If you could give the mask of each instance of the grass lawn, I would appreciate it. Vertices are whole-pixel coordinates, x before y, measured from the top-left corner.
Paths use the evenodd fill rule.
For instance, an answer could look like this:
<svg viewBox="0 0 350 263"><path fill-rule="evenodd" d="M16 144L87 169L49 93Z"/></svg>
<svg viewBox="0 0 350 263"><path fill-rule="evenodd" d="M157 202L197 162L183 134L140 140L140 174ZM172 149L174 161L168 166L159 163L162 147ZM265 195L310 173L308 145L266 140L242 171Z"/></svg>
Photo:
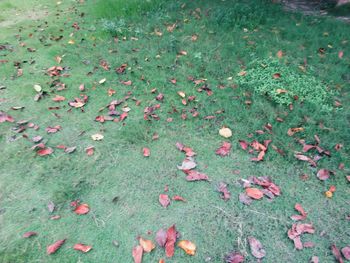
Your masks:
<svg viewBox="0 0 350 263"><path fill-rule="evenodd" d="M173 258L166 258L164 249L158 246L150 253L144 254L143 262L157 262L163 257L167 262L223 262L226 254L233 250L245 256L245 262L256 262L246 238L253 236L261 242L267 253L262 262L308 262L312 256L318 256L321 262L336 262L329 246L334 244L340 249L350 244L349 198L350 152L350 24L331 18L309 17L296 13L287 13L271 1L223 1L151 0L147 1L95 0L87 1L0 0L0 111L13 117L14 122L0 122L0 263L38 262L133 262L132 248L139 244L138 236L155 241L155 233L161 228L167 229L175 223L181 239L193 241L198 249L193 257L177 247ZM247 206L239 201L239 195L246 190L239 182L252 176L269 176L283 193L272 200L266 197ZM287 233L295 222L289 217L297 213L293 208L299 202L308 214L304 223L312 223L316 233L301 235L302 242L313 241L314 247L296 250ZM185 154L176 148L177 141L195 150L196 170L208 175L209 181L186 181L186 175L176 167L185 159ZM250 161L259 153L242 149L238 140L257 141L272 140L262 162ZM115 110L119 113L128 112L128 117L120 121L95 121L96 116L108 117L108 105L117 99L119 104ZM44 145L53 149L53 154L39 157L32 141L33 136L42 136ZM165 209L158 202L159 194L181 195L187 202L174 201ZM90 206L90 213L83 215L74 214L70 203L78 199ZM330 156L318 153L315 148L303 153L303 144L315 144L315 134L321 139L319 146L330 152ZM45 247L64 237L67 241L55 254L47 255ZM230 154L224 158L214 153L224 141L232 143ZM83 109L72 107L67 103L85 94L89 97ZM224 181L232 197L226 201L220 198L217 186ZM297 151L317 161L316 167L294 158ZM92 245L93 249L85 254L71 248L77 243ZM316 175L320 169L331 170L330 178L321 182ZM223 126L229 127L234 135L226 139L218 134ZM153 117L144 118L145 108L158 105ZM50 76L47 70L54 66L63 67L58 76ZM332 198L327 198L324 193L333 185L337 188ZM59 132L47 134L46 127L61 125ZM39 101L35 101L36 92L34 85L45 93ZM21 237L27 231L35 231L38 235L28 238ZM59 145L77 148L71 153L66 153ZM98 142L91 139L93 134L101 134L105 137ZM145 147L151 149L150 157L144 157L142 151ZM115 72L122 64L127 64L122 75ZM94 155L87 155L86 148L94 146ZM66 100L59 102L53 101L57 94ZM52 213L48 208L50 201L56 206ZM155 99L162 93L164 100ZM85 91L79 89L83 83Z"/></svg>

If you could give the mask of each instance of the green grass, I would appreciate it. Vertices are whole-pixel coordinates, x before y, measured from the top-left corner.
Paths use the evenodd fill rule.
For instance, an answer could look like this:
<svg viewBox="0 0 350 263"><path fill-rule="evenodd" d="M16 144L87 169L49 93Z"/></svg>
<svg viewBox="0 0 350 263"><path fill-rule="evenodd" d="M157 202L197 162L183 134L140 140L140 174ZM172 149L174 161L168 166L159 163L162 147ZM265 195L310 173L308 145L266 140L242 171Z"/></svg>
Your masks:
<svg viewBox="0 0 350 263"><path fill-rule="evenodd" d="M34 3L46 6L50 14L37 20L26 20L1 28L0 42L13 46L13 52L0 50L0 59L8 59L8 63L0 64L0 84L8 88L0 91L0 110L9 113L18 121L27 119L40 126L40 130L27 129L24 133L30 138L40 134L52 149L57 145L77 146L76 152L67 155L57 148L51 156L39 157L30 148L33 143L12 131L13 123L0 123L0 237L0 262L132 262L131 251L139 235L153 240L158 228L166 228L175 223L182 238L193 241L198 247L197 254L192 258L177 248L174 257L165 262L223 262L224 255L234 249L246 255L246 262L255 262L245 238L252 235L261 241L267 252L265 262L308 262L312 255L318 255L321 262L333 262L329 246L335 242L339 248L348 245L349 235L346 218L350 191L345 176L349 174L350 157L349 110L350 25L333 19L285 13L276 5L258 0L254 5L241 1L140 1L87 1L83 3L62 1L60 5L39 0ZM256 77L250 80L249 72L257 62L273 59L279 50L283 51L282 70L293 77L301 75L305 90L315 91L313 85L327 94L328 111L322 111L323 101L311 99L294 101L294 111L256 90L256 84L265 84ZM269 175L282 190L282 195L269 203L266 198L247 207L238 202L238 194L244 191L236 181L251 176ZM332 151L332 157L320 159L318 168L327 168L337 173L323 183L316 178L316 169L296 160L292 154L302 149L298 138L312 144L316 133L322 140L321 146ZM295 202L300 202L308 213L307 222L313 222L316 234L303 237L303 241L313 241L317 246L297 252L287 236ZM176 167L185 156L174 147L177 140L192 147L197 154L198 170L207 173L211 182L186 182L183 174ZM272 144L287 152L284 158L270 148L263 162L251 163L249 154L240 150L238 139L255 140L273 139ZM108 122L101 124L94 121L96 116L108 114L98 110L113 100L123 98L130 90L131 98L119 107L128 106L132 109L124 123ZM70 76L59 79L67 85L67 90L57 92L50 88L51 78L45 74L47 68L56 65L55 56L63 57L61 65L68 68ZM224 140L217 132L224 125L231 127L233 148L229 157L222 158L215 155L215 151ZM82 93L77 89L83 82L89 99L83 114L78 108L68 112L67 102ZM160 103L154 99L159 91L165 97L157 113L161 120L148 122L142 119L144 107ZM159 205L158 196L163 192L165 185L169 186L169 196L180 195L187 199L187 203L173 202L166 210ZM92 212L83 216L74 215L69 205L75 198L89 204ZM197 79L204 78L213 92L212 96L197 91L198 87L186 78L191 75ZM216 189L219 181L228 182L232 199L224 203ZM61 238L67 238L66 244L54 255L46 256L46 246ZM166 256L162 248L144 256L143 262L156 262ZM34 84L40 84L50 95L38 102L34 101ZM79 242L93 245L93 250L85 255L73 250L72 246ZM62 216L60 220L52 220L46 206L52 200L58 208L53 214ZM196 100L183 105L177 91L196 96ZM116 23L123 20L121 31L107 29L103 26L106 21ZM273 134L256 134L267 122L273 125ZM323 194L332 184L338 188L332 199L326 199ZM61 124L62 130L55 134L47 135L44 128ZM292 127L304 127L304 131L289 137L286 132ZM119 75L113 71L123 63L129 64L125 74ZM13 66L15 61L20 61L24 76L16 77L17 71ZM108 61L112 71L106 71L99 66L101 58ZM96 142L89 137L97 132L104 133L104 140ZM90 145L95 146L95 154L89 158L83 150ZM39 235L30 239L20 237L27 231L37 231ZM51 101L55 94L66 96L66 101L58 103ZM247 84L242 84L238 72L247 70ZM147 159L142 156L142 147L151 148L151 156ZM340 152L333 150L336 143L345 145ZM132 79L133 86L125 86L119 82ZM195 107L200 117L193 118L190 111ZM26 106L22 111L12 111L12 106ZM80 25L79 32L71 28L74 21ZM109 87L117 91L112 97L107 94ZM177 24L173 32L167 32L167 26ZM310 179L303 181L298 177L307 173ZM49 106L60 106L60 110L48 111ZM214 120L203 120L207 115L216 115ZM332 106L335 99L342 103L341 107ZM159 140L152 141L154 132L159 133ZM306 73L299 73L306 60ZM21 1L11 1L12 6L20 6ZM187 56L177 56L181 50L186 50ZM193 34L198 35L198 41L190 41ZM169 82L172 77L177 79L176 86ZM346 170L339 170L338 165L343 162ZM113 240L120 242L118 249L112 244ZM27 52L28 47L37 49L35 53ZM338 51L344 51L343 59L339 59ZM187 113L187 120L182 120L181 113ZM142 102L136 107L133 97ZM102 85L97 82L103 78L108 79ZM325 54L319 54L319 48L325 48ZM286 81L293 87L293 83L286 75ZM275 121L277 117L283 118L284 122ZM52 39L62 35L58 42ZM67 44L72 38L74 45Z"/></svg>

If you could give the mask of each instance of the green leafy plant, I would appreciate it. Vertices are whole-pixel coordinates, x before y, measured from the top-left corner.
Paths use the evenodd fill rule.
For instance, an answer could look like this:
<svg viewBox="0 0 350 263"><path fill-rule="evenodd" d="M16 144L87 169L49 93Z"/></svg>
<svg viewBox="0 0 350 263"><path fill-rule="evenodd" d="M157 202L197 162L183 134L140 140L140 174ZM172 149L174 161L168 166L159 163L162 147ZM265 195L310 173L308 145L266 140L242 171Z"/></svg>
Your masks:
<svg viewBox="0 0 350 263"><path fill-rule="evenodd" d="M287 105L291 104L296 100L308 103L317 104L323 111L331 111L332 107L331 100L333 93L328 87L315 77L313 75L303 72L294 65L288 65L276 59L270 58L269 59L257 60L253 61L248 67L244 76L238 76L238 84L252 88L257 92L266 95L278 104ZM309 68L308 71L313 70Z"/></svg>

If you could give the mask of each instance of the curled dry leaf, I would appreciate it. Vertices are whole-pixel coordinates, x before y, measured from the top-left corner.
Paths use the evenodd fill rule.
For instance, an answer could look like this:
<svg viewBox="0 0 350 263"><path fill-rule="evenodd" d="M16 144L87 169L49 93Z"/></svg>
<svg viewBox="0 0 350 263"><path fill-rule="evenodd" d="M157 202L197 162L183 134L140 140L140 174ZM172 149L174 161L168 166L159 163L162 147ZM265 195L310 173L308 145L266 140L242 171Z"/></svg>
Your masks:
<svg viewBox="0 0 350 263"><path fill-rule="evenodd" d="M248 146L248 142L247 142L243 140L239 140L239 143L241 147L243 150L247 150Z"/></svg>
<svg viewBox="0 0 350 263"><path fill-rule="evenodd" d="M76 244L73 246L74 250L77 250L82 252L85 253L89 252L92 248L92 246L85 245L80 243Z"/></svg>
<svg viewBox="0 0 350 263"><path fill-rule="evenodd" d="M342 263L344 262L342 258L342 256L339 250L334 243L331 247L331 250L334 256L338 263Z"/></svg>
<svg viewBox="0 0 350 263"><path fill-rule="evenodd" d="M183 249L186 253L186 254L191 255L195 255L196 249L196 245L190 241L186 240L181 240L180 242L179 240L178 247L179 247Z"/></svg>
<svg viewBox="0 0 350 263"><path fill-rule="evenodd" d="M253 237L248 237L248 241L250 246L251 252L254 257L258 259L265 257L266 253L266 251L264 250L262 245L260 241Z"/></svg>
<svg viewBox="0 0 350 263"><path fill-rule="evenodd" d="M301 214L299 215L293 215L292 214L291 219L297 221L301 220L305 220L307 216L307 214L301 205L302 204L296 203L294 208Z"/></svg>
<svg viewBox="0 0 350 263"><path fill-rule="evenodd" d="M176 229L175 224L168 229L166 233L167 235L166 239L165 248L166 256L170 258L174 255L175 248L175 244L177 237Z"/></svg>
<svg viewBox="0 0 350 263"><path fill-rule="evenodd" d="M231 195L227 188L227 184L223 182L220 182L218 188L218 190L221 194L221 198L226 201L230 199Z"/></svg>
<svg viewBox="0 0 350 263"><path fill-rule="evenodd" d="M326 169L320 169L317 173L318 180L319 179L323 181L326 180L330 177L330 171Z"/></svg>
<svg viewBox="0 0 350 263"><path fill-rule="evenodd" d="M236 252L233 251L226 255L224 259L226 263L243 263L244 261L244 255L243 257L240 253Z"/></svg>
<svg viewBox="0 0 350 263"><path fill-rule="evenodd" d="M152 251L155 247L155 244L150 240L146 240L141 237L140 236L139 241L140 245L143 249L144 252L148 253Z"/></svg>
<svg viewBox="0 0 350 263"><path fill-rule="evenodd" d="M209 179L207 175L194 170L189 170L187 171L183 171L187 174L186 179L188 181L199 181L201 180L208 181Z"/></svg>
<svg viewBox="0 0 350 263"><path fill-rule="evenodd" d="M142 261L143 252L143 248L139 245L137 246L135 246L132 251L132 255L134 260L134 263L141 263Z"/></svg>
<svg viewBox="0 0 350 263"><path fill-rule="evenodd" d="M74 211L76 214L80 215L87 214L90 210L88 204L79 204L81 205L77 205Z"/></svg>
<svg viewBox="0 0 350 263"><path fill-rule="evenodd" d="M167 232L163 229L159 229L156 234L156 235L155 239L159 246L164 247L166 243L167 237Z"/></svg>
<svg viewBox="0 0 350 263"><path fill-rule="evenodd" d="M257 188L246 188L245 191L247 195L248 196L254 199L258 200L264 197L262 196L264 195L262 191Z"/></svg>
<svg viewBox="0 0 350 263"><path fill-rule="evenodd" d="M165 194L160 194L159 197L159 201L161 205L165 208L169 206L170 202L169 196Z"/></svg>
<svg viewBox="0 0 350 263"><path fill-rule="evenodd" d="M232 132L231 129L227 128L228 127L224 127L219 130L219 135L220 135L225 138L230 138L232 136Z"/></svg>
<svg viewBox="0 0 350 263"><path fill-rule="evenodd" d="M341 252L346 260L350 260L350 247L348 246L347 246L343 248L342 247Z"/></svg>
<svg viewBox="0 0 350 263"><path fill-rule="evenodd" d="M148 148L143 148L143 156L148 157L150 156L150 149Z"/></svg>
<svg viewBox="0 0 350 263"><path fill-rule="evenodd" d="M37 232L32 231L28 231L30 232L27 232L23 234L23 238L28 238L34 236L38 235L37 234Z"/></svg>
<svg viewBox="0 0 350 263"><path fill-rule="evenodd" d="M242 193L239 195L239 201L244 204L246 205L250 205L252 202L254 200L247 195L248 194Z"/></svg>
<svg viewBox="0 0 350 263"><path fill-rule="evenodd" d="M223 157L228 155L231 149L231 143L227 142L223 142L222 146L216 150L216 154L221 156Z"/></svg>
<svg viewBox="0 0 350 263"><path fill-rule="evenodd" d="M47 254L49 254L49 255L54 253L65 243L66 239L61 239L63 240L59 240L57 241L51 245L47 247Z"/></svg>

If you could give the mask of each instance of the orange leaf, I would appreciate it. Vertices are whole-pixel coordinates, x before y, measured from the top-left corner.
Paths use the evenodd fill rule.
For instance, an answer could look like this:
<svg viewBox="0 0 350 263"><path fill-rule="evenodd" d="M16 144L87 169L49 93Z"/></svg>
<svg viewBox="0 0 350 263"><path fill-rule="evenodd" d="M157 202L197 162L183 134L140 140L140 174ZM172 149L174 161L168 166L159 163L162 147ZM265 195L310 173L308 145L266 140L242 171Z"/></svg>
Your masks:
<svg viewBox="0 0 350 263"><path fill-rule="evenodd" d="M50 155L53 151L52 148L48 147L46 148L44 148L37 151L37 154L40 156Z"/></svg>
<svg viewBox="0 0 350 263"><path fill-rule="evenodd" d="M53 244L47 247L47 254L49 254L49 255L54 253L65 243L66 239L62 239L64 240L59 240L57 241Z"/></svg>
<svg viewBox="0 0 350 263"><path fill-rule="evenodd" d="M155 248L155 244L150 240L146 240L141 237L139 238L139 242L141 246L142 247L144 252L148 253L152 251Z"/></svg>
<svg viewBox="0 0 350 263"><path fill-rule="evenodd" d="M196 245L190 241L186 240L182 240L178 243L178 247L182 248L188 255L195 255L196 247Z"/></svg>
<svg viewBox="0 0 350 263"><path fill-rule="evenodd" d="M260 190L256 188L246 188L246 194L250 197L254 199L258 199L256 200L263 198L263 192Z"/></svg>
<svg viewBox="0 0 350 263"><path fill-rule="evenodd" d="M92 246L85 245L83 244L79 243L77 244L76 244L72 247L76 250L78 250L82 252L86 253L92 249Z"/></svg>
<svg viewBox="0 0 350 263"><path fill-rule="evenodd" d="M134 263L141 263L142 261L143 252L143 248L139 245L135 247L134 247L132 251L132 255L134 259Z"/></svg>
<svg viewBox="0 0 350 263"><path fill-rule="evenodd" d="M79 215L87 214L89 211L90 210L88 204L82 204L78 205L75 209L74 212Z"/></svg>

